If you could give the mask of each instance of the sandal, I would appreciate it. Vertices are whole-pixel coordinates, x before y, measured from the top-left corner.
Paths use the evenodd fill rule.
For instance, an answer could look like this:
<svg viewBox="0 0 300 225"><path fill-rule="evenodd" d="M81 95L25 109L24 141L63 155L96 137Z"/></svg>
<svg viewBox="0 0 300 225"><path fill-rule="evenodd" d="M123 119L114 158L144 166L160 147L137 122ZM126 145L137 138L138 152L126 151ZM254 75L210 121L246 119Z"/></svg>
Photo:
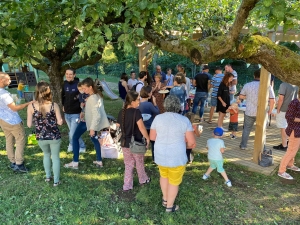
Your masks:
<svg viewBox="0 0 300 225"><path fill-rule="evenodd" d="M92 161L94 162L92 163L96 165L96 167L101 167L99 168L103 167L103 165L102 161Z"/></svg>
<svg viewBox="0 0 300 225"><path fill-rule="evenodd" d="M166 212L169 212L167 213L172 212L177 212L175 211L179 210L179 206L177 205L173 205L172 207L168 208L166 208Z"/></svg>
<svg viewBox="0 0 300 225"><path fill-rule="evenodd" d="M72 161L72 162L69 163L64 165L65 168L76 169L78 169L78 163Z"/></svg>
<svg viewBox="0 0 300 225"><path fill-rule="evenodd" d="M167 200L162 199L162 206L166 208L167 208Z"/></svg>
<svg viewBox="0 0 300 225"><path fill-rule="evenodd" d="M287 169L298 172L300 171L300 168L296 166L291 166L293 167L287 167Z"/></svg>
<svg viewBox="0 0 300 225"><path fill-rule="evenodd" d="M50 178L46 178L45 181L46 182L50 182L52 179L52 177L48 177Z"/></svg>
<svg viewBox="0 0 300 225"><path fill-rule="evenodd" d="M142 186L151 182L151 178L149 177L145 182L140 184Z"/></svg>
<svg viewBox="0 0 300 225"><path fill-rule="evenodd" d="M213 122L211 120L206 122L209 124L212 124Z"/></svg>
<svg viewBox="0 0 300 225"><path fill-rule="evenodd" d="M54 187L56 187L60 185L61 184L60 180L59 182L53 184Z"/></svg>

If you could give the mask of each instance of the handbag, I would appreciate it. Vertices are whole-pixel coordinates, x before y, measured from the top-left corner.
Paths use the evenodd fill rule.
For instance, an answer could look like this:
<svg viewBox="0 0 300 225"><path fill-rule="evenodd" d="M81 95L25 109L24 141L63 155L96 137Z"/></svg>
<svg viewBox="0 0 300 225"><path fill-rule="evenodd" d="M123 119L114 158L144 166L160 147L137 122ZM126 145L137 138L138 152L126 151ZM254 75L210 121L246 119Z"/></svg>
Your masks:
<svg viewBox="0 0 300 225"><path fill-rule="evenodd" d="M258 164L263 167L265 167L272 166L273 164L273 159L272 150L264 150L260 155Z"/></svg>
<svg viewBox="0 0 300 225"><path fill-rule="evenodd" d="M137 141L135 141L134 134L134 124L136 116L136 110L135 110L133 119L132 128L132 135L131 140L129 144L129 146L131 153L136 154L145 154L147 150L146 145L145 139L143 138L141 142Z"/></svg>

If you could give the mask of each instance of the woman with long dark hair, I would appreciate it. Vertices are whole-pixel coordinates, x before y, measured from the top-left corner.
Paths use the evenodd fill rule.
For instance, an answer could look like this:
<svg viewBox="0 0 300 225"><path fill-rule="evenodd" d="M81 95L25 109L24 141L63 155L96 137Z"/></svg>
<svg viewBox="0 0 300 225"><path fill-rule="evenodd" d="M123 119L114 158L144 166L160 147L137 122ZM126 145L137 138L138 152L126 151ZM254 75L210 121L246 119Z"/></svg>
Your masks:
<svg viewBox="0 0 300 225"><path fill-rule="evenodd" d="M129 91L128 86L128 78L126 73L122 73L120 79L119 84L118 82L119 96L124 102L125 100L125 98L128 91Z"/></svg>
<svg viewBox="0 0 300 225"><path fill-rule="evenodd" d="M61 141L61 135L57 125L62 125L63 121L61 115L60 110L58 105L52 101L52 93L49 84L45 82L40 82L36 85L35 96L36 102L28 105L27 112L27 126L31 128L33 121L35 126L36 139L38 140L38 144L42 150L44 154L43 160L44 168L46 173L46 177L45 181L49 183L52 179L51 172L51 158L52 160L52 166L54 177L54 186L58 186L60 183L60 157L59 157Z"/></svg>
<svg viewBox="0 0 300 225"><path fill-rule="evenodd" d="M135 166L136 168L140 185L142 185L150 182L151 180L147 175L145 171L144 162L144 155L131 153L129 146L131 139L132 135L134 135L136 141L142 141L143 137L147 140L147 147L150 141L149 136L143 122L142 116L140 110L136 109L139 105L140 101L140 98L138 93L134 91L129 91L126 96L125 103L122 110L119 113L117 122L121 128L122 132L122 139L124 140L121 145L123 153L125 166L124 181L123 190L126 191L133 189L133 171Z"/></svg>
<svg viewBox="0 0 300 225"><path fill-rule="evenodd" d="M235 76L231 73L226 72L221 83L220 84L218 91L217 97L218 101L217 103L216 112L219 112L218 125L218 127L221 127L224 131L226 130L222 127L223 125L223 121L226 114L226 111L230 105L230 94L229 89L230 83L233 79L234 77Z"/></svg>

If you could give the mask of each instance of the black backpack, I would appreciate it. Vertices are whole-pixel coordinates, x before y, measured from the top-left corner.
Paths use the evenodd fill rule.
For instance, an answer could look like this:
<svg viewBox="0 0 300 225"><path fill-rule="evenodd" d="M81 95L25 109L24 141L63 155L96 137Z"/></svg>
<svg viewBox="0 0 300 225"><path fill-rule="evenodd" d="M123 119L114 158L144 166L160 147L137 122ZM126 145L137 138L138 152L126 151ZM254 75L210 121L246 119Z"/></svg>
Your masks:
<svg viewBox="0 0 300 225"><path fill-rule="evenodd" d="M138 84L144 84L142 82L138 82L134 85L133 85L131 90L134 91L136 91L136 88Z"/></svg>

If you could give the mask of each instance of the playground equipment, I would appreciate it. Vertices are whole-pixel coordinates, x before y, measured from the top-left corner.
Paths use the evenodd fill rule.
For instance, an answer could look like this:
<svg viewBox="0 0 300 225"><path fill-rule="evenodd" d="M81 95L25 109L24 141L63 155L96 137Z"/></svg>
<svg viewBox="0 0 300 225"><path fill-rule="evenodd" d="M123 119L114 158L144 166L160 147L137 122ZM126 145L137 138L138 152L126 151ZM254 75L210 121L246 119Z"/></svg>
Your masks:
<svg viewBox="0 0 300 225"><path fill-rule="evenodd" d="M106 82L107 81L102 80L104 81L100 81L100 85L102 86L103 90L106 94L107 96L113 100L115 100L119 98L111 89Z"/></svg>

